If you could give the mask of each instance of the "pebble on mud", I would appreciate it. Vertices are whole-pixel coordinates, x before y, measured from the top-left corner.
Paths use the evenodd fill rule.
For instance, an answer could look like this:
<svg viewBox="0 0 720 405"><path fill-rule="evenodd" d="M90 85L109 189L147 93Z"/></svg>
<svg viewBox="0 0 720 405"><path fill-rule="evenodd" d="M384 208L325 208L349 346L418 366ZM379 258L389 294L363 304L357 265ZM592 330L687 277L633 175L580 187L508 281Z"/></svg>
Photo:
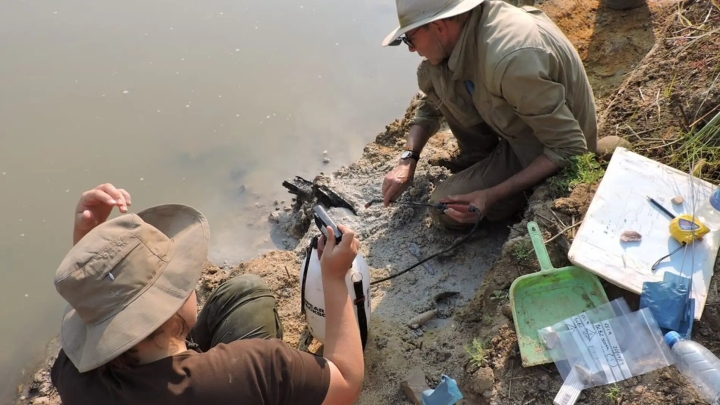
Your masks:
<svg viewBox="0 0 720 405"><path fill-rule="evenodd" d="M543 391L548 391L550 387L550 379L547 375L543 375L539 380L537 386L538 390Z"/></svg>
<svg viewBox="0 0 720 405"><path fill-rule="evenodd" d="M280 212L278 211L274 211L269 215L268 220L275 223L279 223L280 217Z"/></svg>
<svg viewBox="0 0 720 405"><path fill-rule="evenodd" d="M507 304L503 306L501 310L502 314L508 318L508 319L513 320L513 316L512 309L510 305L511 304Z"/></svg>
<svg viewBox="0 0 720 405"><path fill-rule="evenodd" d="M622 147L628 149L631 147L630 142L625 139L621 138L617 136L611 135L602 138L598 140L597 144L596 153L598 157L603 158L608 158L613 154L617 147Z"/></svg>

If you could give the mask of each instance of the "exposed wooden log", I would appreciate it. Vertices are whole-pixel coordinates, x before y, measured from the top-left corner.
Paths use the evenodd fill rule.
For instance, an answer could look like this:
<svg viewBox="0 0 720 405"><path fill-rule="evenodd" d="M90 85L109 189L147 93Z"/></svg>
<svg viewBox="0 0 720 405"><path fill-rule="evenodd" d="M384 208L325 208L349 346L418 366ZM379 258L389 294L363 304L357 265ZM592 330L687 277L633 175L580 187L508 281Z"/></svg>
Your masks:
<svg viewBox="0 0 720 405"><path fill-rule="evenodd" d="M313 203L317 202L329 208L334 207L349 209L353 214L358 215L354 206L325 184L320 184L317 180L312 182L296 175L295 178L283 181L282 185L291 193L297 196L297 206L300 207L303 201Z"/></svg>

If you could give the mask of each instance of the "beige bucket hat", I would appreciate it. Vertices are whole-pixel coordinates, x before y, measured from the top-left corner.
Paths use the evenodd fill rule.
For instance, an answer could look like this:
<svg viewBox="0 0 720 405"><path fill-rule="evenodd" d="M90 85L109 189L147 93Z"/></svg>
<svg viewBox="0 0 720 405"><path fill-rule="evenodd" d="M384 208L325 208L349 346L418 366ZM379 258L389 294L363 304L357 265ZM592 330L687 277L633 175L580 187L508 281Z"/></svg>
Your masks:
<svg viewBox="0 0 720 405"><path fill-rule="evenodd" d="M402 42L397 40L406 32L434 21L450 17L464 13L471 10L481 4L485 0L396 0L396 4L400 26L390 33L383 42L381 46L396 46Z"/></svg>
<svg viewBox="0 0 720 405"><path fill-rule="evenodd" d="M153 207L135 214L121 215L94 228L72 248L56 271L55 286L58 292L69 304L64 313L60 337L62 348L80 372L86 372L109 362L147 337L181 308L194 290L207 257L210 233L207 221L201 213L191 207L171 204Z"/></svg>

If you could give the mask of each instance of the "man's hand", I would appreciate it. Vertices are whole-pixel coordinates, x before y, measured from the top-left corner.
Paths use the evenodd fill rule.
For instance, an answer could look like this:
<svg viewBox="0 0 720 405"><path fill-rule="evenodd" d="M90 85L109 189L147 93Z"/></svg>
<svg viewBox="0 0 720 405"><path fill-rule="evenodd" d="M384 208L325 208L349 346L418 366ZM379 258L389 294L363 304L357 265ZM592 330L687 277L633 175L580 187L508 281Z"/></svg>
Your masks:
<svg viewBox="0 0 720 405"><path fill-rule="evenodd" d="M73 244L75 244L96 226L106 221L115 206L119 207L120 213L128 213L128 208L131 204L131 197L129 193L123 189L118 189L110 183L106 183L83 193L75 209L75 218L73 236Z"/></svg>
<svg viewBox="0 0 720 405"><path fill-rule="evenodd" d="M462 223L473 224L478 220L481 215L484 216L488 211L496 202L492 193L488 190L479 190L468 194L449 196L446 198L441 200L442 203L466 203L475 207L480 212L462 212L449 208L444 213L458 222Z"/></svg>
<svg viewBox="0 0 720 405"><path fill-rule="evenodd" d="M384 206L388 206L390 202L394 201L401 196L404 191L412 184L417 163L413 160L409 158L410 162L401 162L390 172L385 176L382 187L383 200Z"/></svg>
<svg viewBox="0 0 720 405"><path fill-rule="evenodd" d="M328 231L329 241L323 235L318 242L318 253L320 258L323 277L330 277L340 279L344 281L346 273L350 269L359 249L359 241L355 237L355 233L349 228L343 225L338 225L338 227L343 234L340 244L336 246L336 239L333 231L331 227L327 227Z"/></svg>

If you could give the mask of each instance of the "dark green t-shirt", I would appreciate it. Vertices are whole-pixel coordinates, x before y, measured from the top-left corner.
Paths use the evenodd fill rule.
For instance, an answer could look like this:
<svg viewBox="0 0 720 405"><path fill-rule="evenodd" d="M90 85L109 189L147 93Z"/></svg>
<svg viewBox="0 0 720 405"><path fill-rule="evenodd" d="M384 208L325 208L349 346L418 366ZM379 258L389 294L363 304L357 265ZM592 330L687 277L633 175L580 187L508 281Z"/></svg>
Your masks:
<svg viewBox="0 0 720 405"><path fill-rule="evenodd" d="M249 339L218 345L204 353L189 351L150 363L121 369L104 367L81 374L62 350L52 368L51 377L64 405L111 404L155 405L163 404L184 405L222 405L226 404L281 405L321 405L327 393L330 380L330 370L324 358L296 350L280 340Z"/></svg>

